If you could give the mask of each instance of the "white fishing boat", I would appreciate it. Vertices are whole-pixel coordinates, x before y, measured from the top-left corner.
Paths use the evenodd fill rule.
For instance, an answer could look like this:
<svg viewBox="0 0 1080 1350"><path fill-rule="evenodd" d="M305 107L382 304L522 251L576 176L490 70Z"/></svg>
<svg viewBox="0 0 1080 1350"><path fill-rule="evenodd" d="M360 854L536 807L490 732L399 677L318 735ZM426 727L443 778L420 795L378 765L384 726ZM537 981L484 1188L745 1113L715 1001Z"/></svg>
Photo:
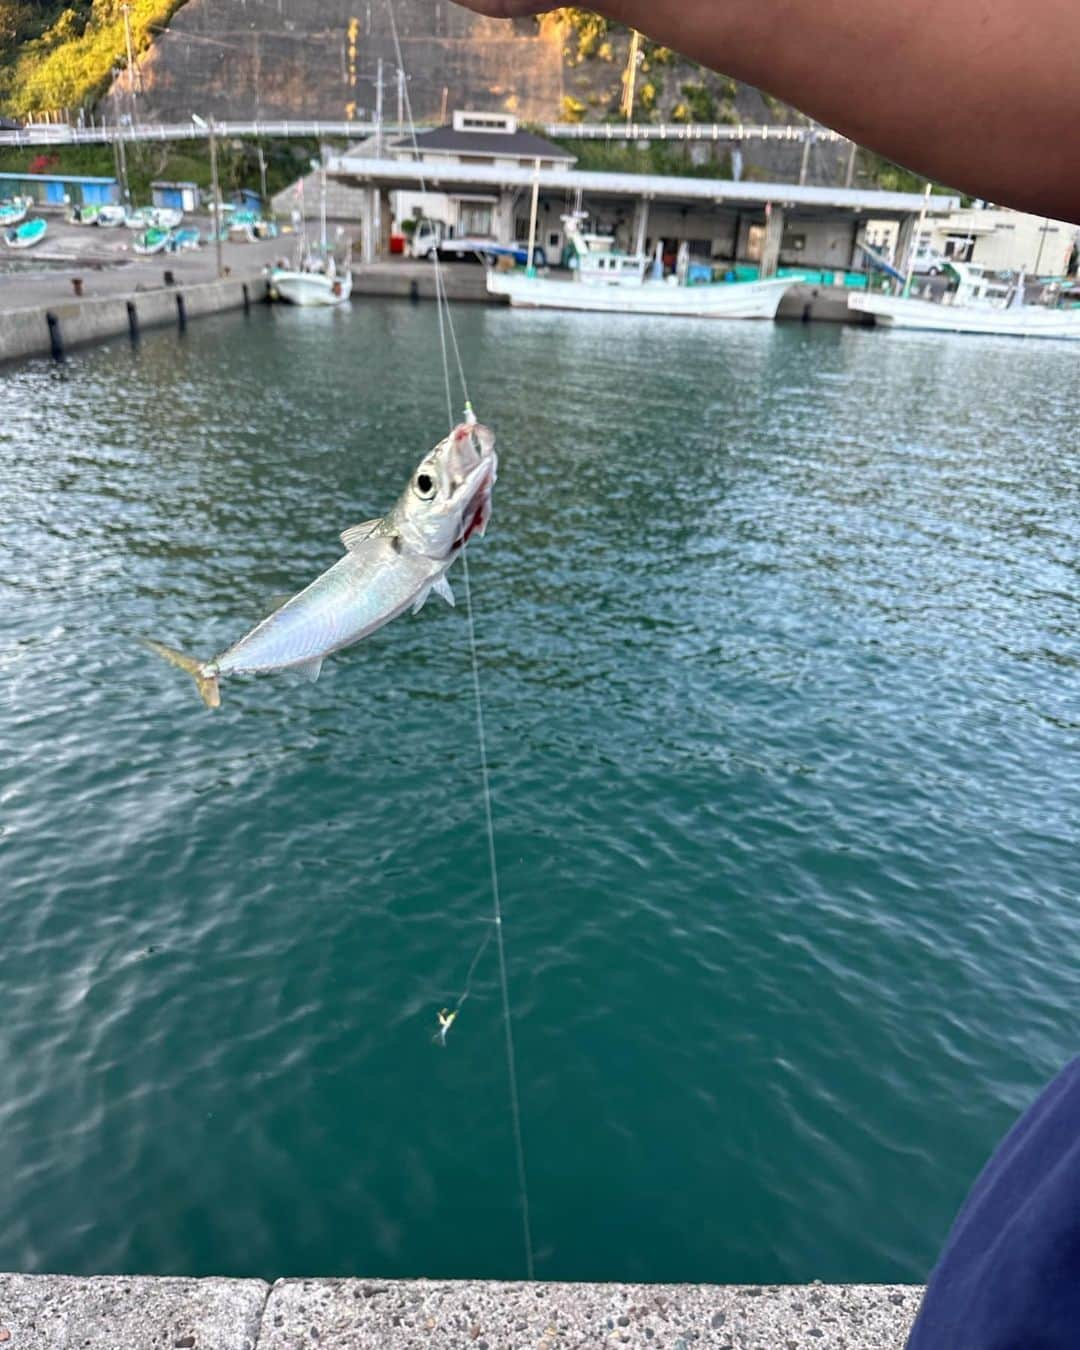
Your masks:
<svg viewBox="0 0 1080 1350"><path fill-rule="evenodd" d="M158 207L146 208L148 215L148 224L159 229L172 230L180 226L183 220L184 213L180 208Z"/></svg>
<svg viewBox="0 0 1080 1350"><path fill-rule="evenodd" d="M309 248L302 209L293 215L299 231L297 261L294 266L279 264L270 270L268 281L271 297L301 306L332 306L347 303L351 297L352 276L348 261L348 243L341 228L337 233L337 247L332 251L327 242L325 169L322 178L320 243L317 248ZM338 262L335 253L341 253L342 261Z"/></svg>
<svg viewBox="0 0 1080 1350"><path fill-rule="evenodd" d="M97 214L96 224L100 228L113 228L123 226L127 223L127 208L122 205L109 204L101 206Z"/></svg>
<svg viewBox="0 0 1080 1350"><path fill-rule="evenodd" d="M572 277L560 279L518 271L488 270L487 287L490 294L507 297L513 306L639 314L741 319L774 319L782 297L794 282L792 278L739 281L696 280L688 254L683 250L675 275L664 277L659 257L619 252L610 236L587 234L582 230L583 216L576 214L562 217L566 237L575 254L576 265Z"/></svg>
<svg viewBox="0 0 1080 1350"><path fill-rule="evenodd" d="M352 282L351 271L346 267L339 270L333 257L322 259L315 255L308 255L300 266L295 268L279 267L272 269L269 278L270 289L278 299L300 306L326 306L346 303L351 298Z"/></svg>
<svg viewBox="0 0 1080 1350"><path fill-rule="evenodd" d="M852 311L872 316L876 324L885 327L986 335L1080 339L1080 306L1058 307L1051 303L1059 297L1048 287L1042 294L1046 302L1027 303L1024 274L1011 284L1000 282L984 269L948 260L943 266L957 281L956 288L938 299L856 292L849 296L848 304Z"/></svg>

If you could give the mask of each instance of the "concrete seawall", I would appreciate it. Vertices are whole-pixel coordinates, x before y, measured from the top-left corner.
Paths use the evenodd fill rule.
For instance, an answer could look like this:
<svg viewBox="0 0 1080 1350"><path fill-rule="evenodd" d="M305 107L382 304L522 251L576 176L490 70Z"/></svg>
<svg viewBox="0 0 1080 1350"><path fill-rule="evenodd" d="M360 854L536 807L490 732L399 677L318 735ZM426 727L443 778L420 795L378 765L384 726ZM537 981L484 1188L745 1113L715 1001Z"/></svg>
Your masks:
<svg viewBox="0 0 1080 1350"><path fill-rule="evenodd" d="M0 311L0 362L33 356L54 353L58 344L63 351L81 345L165 325L182 327L191 319L260 302L266 298L266 280L260 275L204 282L180 283L153 289L136 288L129 292L97 298L67 299Z"/></svg>
<svg viewBox="0 0 1080 1350"><path fill-rule="evenodd" d="M275 1350L521 1350L611 1350L612 1346L641 1350L902 1350L922 1294L920 1286L856 1285L758 1286L583 1284L405 1280L280 1280L272 1286L257 1279L33 1276L0 1273L0 1341L6 1350Z"/></svg>

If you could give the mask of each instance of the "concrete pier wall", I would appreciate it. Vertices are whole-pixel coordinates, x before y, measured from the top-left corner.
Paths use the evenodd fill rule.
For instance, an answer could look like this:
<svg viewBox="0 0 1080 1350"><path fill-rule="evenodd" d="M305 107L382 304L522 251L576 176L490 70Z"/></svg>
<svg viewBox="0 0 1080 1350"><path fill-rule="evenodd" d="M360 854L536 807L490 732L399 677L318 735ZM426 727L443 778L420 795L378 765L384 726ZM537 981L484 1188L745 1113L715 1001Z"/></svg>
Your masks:
<svg viewBox="0 0 1080 1350"><path fill-rule="evenodd" d="M63 300L0 311L0 362L51 353L55 335L66 349L130 333L130 303L139 330L170 325L181 327L181 306L185 323L201 316L242 307L244 303L253 304L266 299L266 281L261 275L148 289L135 289L127 293L97 298Z"/></svg>
<svg viewBox="0 0 1080 1350"><path fill-rule="evenodd" d="M0 1275L0 1340L6 1350L208 1350L462 1350L613 1350L902 1350L921 1297L919 1286L849 1285L757 1286L585 1284L404 1280L281 1280L271 1286L260 1280Z"/></svg>
<svg viewBox="0 0 1080 1350"><path fill-rule="evenodd" d="M354 296L378 295L423 300L434 300L434 278L431 262L398 260L353 264ZM851 311L847 307L849 287L799 284L792 285L781 302L777 317L786 320L864 324L868 316ZM486 289L485 269L477 264L446 263L441 267L449 300L504 304L507 299L489 295Z"/></svg>

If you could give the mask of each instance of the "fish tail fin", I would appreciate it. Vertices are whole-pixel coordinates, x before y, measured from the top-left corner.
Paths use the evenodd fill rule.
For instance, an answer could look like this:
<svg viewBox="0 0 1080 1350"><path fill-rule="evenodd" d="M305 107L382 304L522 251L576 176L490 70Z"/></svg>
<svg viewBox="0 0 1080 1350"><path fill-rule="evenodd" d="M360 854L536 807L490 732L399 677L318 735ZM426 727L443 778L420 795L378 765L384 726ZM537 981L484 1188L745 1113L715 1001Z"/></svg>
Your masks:
<svg viewBox="0 0 1080 1350"><path fill-rule="evenodd" d="M205 664L178 651L164 644L151 639L144 639L144 645L171 664L191 675L206 706L212 709L220 707L220 693L217 672L207 673Z"/></svg>

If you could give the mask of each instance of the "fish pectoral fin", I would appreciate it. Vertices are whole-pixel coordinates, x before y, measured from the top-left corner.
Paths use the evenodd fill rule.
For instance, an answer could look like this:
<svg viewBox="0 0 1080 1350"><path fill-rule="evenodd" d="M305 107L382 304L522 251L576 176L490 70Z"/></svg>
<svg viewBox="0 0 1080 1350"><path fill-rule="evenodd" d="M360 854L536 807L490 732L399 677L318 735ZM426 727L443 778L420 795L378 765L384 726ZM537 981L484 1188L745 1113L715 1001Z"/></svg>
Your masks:
<svg viewBox="0 0 1080 1350"><path fill-rule="evenodd" d="M341 541L347 549L351 551L371 536L381 523L381 518L375 518L348 528L340 534Z"/></svg>
<svg viewBox="0 0 1080 1350"><path fill-rule="evenodd" d="M453 608L455 605L455 598L449 582L444 574L438 580L433 583L431 589Z"/></svg>
<svg viewBox="0 0 1080 1350"><path fill-rule="evenodd" d="M293 668L296 672L309 682L314 683L318 680L322 668L324 657L319 657L310 661L297 665Z"/></svg>
<svg viewBox="0 0 1080 1350"><path fill-rule="evenodd" d="M416 615L424 606L432 588L432 585L426 585L418 594L412 608L412 614Z"/></svg>

